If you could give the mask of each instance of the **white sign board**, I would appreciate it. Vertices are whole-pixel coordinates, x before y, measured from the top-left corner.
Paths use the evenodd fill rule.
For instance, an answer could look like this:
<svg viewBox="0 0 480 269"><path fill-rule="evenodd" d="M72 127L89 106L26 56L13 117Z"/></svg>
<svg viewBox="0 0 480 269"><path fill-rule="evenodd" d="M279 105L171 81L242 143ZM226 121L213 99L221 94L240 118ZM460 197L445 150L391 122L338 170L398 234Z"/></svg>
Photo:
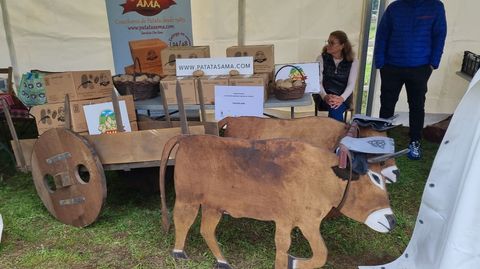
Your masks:
<svg viewBox="0 0 480 269"><path fill-rule="evenodd" d="M286 79L290 78L294 79L299 77L299 71L291 66L286 66L284 65L292 65L296 67L303 72L304 76L306 76L306 86L305 93L318 93L320 90L320 81L319 66L317 62L313 63L308 63L286 64L279 64L275 65L275 72L279 71L276 77L276 80L281 79ZM284 66L286 67L282 68Z"/></svg>
<svg viewBox="0 0 480 269"><path fill-rule="evenodd" d="M228 75L230 70L238 70L240 74L249 75L253 74L253 57L250 56L246 57L230 57L208 58L202 58L176 59L176 76L191 76L194 71L199 70L204 71L205 75Z"/></svg>
<svg viewBox="0 0 480 269"><path fill-rule="evenodd" d="M260 117L263 116L264 90L263 86L215 86L215 118L217 121L229 116L256 116Z"/></svg>
<svg viewBox="0 0 480 269"><path fill-rule="evenodd" d="M114 111L112 102L107 102L105 103L86 105L84 107L84 112L88 128L89 135L116 133L117 131L117 125ZM131 132L131 128L128 115L125 101L121 100L119 102L120 111L123 125L125 132Z"/></svg>

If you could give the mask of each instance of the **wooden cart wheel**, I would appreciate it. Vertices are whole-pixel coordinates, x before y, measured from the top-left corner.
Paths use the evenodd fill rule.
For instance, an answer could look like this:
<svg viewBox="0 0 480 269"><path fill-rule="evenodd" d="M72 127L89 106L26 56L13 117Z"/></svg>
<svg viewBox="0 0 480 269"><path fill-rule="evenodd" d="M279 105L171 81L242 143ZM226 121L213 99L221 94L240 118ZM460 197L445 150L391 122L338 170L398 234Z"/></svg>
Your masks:
<svg viewBox="0 0 480 269"><path fill-rule="evenodd" d="M31 160L32 174L37 192L49 212L61 222L78 227L84 227L94 222L97 218L105 201L107 193L106 182L103 167L94 149L87 140L69 130L62 128L50 129L41 135L34 145Z"/></svg>

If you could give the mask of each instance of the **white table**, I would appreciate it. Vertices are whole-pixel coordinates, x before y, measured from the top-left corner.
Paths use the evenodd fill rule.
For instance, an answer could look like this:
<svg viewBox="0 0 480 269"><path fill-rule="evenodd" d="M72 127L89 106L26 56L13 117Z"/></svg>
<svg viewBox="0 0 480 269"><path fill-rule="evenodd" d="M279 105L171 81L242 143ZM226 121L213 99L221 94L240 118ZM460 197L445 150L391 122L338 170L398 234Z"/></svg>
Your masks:
<svg viewBox="0 0 480 269"><path fill-rule="evenodd" d="M267 100L264 104L264 108L269 108L290 107L291 111L291 117L293 120L295 111L295 107L304 106L308 106L312 104L312 100L311 93L306 93L302 98L291 100L284 100L286 101L279 100L272 95ZM137 110L158 111L164 111L161 96L156 97L151 99L135 101L135 107ZM199 110L201 105L185 105L185 110ZM169 104L169 110L176 111L178 110L178 105L174 104ZM205 109L213 109L216 107L213 105L205 105Z"/></svg>

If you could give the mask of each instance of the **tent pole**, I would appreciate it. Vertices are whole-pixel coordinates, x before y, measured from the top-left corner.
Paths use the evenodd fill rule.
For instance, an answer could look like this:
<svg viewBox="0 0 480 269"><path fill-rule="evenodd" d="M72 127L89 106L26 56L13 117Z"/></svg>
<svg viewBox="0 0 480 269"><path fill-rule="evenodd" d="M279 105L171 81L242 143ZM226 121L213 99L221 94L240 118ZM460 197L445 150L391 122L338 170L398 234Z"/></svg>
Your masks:
<svg viewBox="0 0 480 269"><path fill-rule="evenodd" d="M369 36L369 32L371 20L372 8L372 0L364 0L363 15L363 23L361 33L360 40L361 48L360 46L359 70L357 83L357 87L355 109L355 113L357 114L361 113L363 100L363 90L365 79L366 62L367 58L368 50Z"/></svg>
<svg viewBox="0 0 480 269"><path fill-rule="evenodd" d="M246 0L238 0L238 46L241 46L245 45L245 16L246 4Z"/></svg>
<svg viewBox="0 0 480 269"><path fill-rule="evenodd" d="M20 79L20 76L18 72L18 67L16 53L12 37L11 27L10 22L6 0L0 0L0 4L2 11L3 21L6 38L7 43L9 51L10 60L13 68L13 72L14 80L17 90L18 88L19 83Z"/></svg>
<svg viewBox="0 0 480 269"><path fill-rule="evenodd" d="M377 73L375 65L375 57L374 59L373 57L372 62L369 87L367 105L366 115L371 116L374 96L375 88ZM377 29L380 22L381 17L382 17L385 10L386 4L386 0L380 0L378 12L377 16L377 20L376 25L377 23Z"/></svg>

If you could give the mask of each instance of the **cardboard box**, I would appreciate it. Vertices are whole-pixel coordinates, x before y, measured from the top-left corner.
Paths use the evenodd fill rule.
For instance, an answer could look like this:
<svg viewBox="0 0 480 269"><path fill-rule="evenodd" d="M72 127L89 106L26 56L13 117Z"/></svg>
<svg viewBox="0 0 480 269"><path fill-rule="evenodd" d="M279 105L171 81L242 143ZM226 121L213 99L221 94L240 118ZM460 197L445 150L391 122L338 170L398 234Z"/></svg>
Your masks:
<svg viewBox="0 0 480 269"><path fill-rule="evenodd" d="M142 72L146 72L145 70L153 67L156 70L161 70L159 71L161 74L162 66L161 55L161 51L169 45L158 38L155 39L151 39L135 40L129 41L129 45L132 57L133 62L138 65L139 70Z"/></svg>
<svg viewBox="0 0 480 269"><path fill-rule="evenodd" d="M205 76L200 78L200 83L201 83L204 100L204 104L214 104L215 100L215 86L218 85L222 85L227 86L229 82L229 77L227 76ZM197 91L197 99L200 103L200 100L198 94L198 89Z"/></svg>
<svg viewBox="0 0 480 269"><path fill-rule="evenodd" d="M167 104L178 104L176 94L176 82L178 78L182 91L183 100L184 104L197 104L195 81L194 77L184 77L168 76L159 81L164 90L165 94L162 98L166 98Z"/></svg>
<svg viewBox="0 0 480 269"><path fill-rule="evenodd" d="M71 101L76 100L82 100L100 98L110 96L114 87L110 70L94 70L92 71L75 71L51 74L45 76L45 88L47 103L55 103L64 102L65 96L67 93Z"/></svg>
<svg viewBox="0 0 480 269"><path fill-rule="evenodd" d="M64 103L55 103L53 104L46 104L32 107L31 113L35 118L39 135L52 128L64 127L65 121L65 116ZM83 109L83 105L96 104L106 102L111 102L111 98L102 98L98 99L74 101L70 102L70 108L72 120L72 130L78 133L88 132L88 128ZM128 115L132 130L138 130L136 119L136 114L132 95L120 96L118 100L125 100L127 108Z"/></svg>
<svg viewBox="0 0 480 269"><path fill-rule="evenodd" d="M124 67L125 74L129 74L132 75L136 73L145 73L154 74L162 76L163 74L163 70L161 66L155 66L142 68L141 71L138 67L136 71L134 65L130 65Z"/></svg>
<svg viewBox="0 0 480 269"><path fill-rule="evenodd" d="M268 98L268 74L265 73L261 74L248 75L230 76L229 79L229 85L232 86L262 86L264 90L264 100L265 102Z"/></svg>
<svg viewBox="0 0 480 269"><path fill-rule="evenodd" d="M125 66L124 69L125 74L129 74L133 75L135 71L134 69L134 65L127 65L129 66Z"/></svg>
<svg viewBox="0 0 480 269"><path fill-rule="evenodd" d="M54 104L47 104L35 106L32 107L30 112L35 118L36 123L39 135L52 128L64 127L65 122L65 118L64 103L56 103Z"/></svg>
<svg viewBox="0 0 480 269"><path fill-rule="evenodd" d="M161 60L163 64L163 75L176 75L176 67L175 60L178 58L210 58L210 46L176 46L174 47L167 47L161 51Z"/></svg>
<svg viewBox="0 0 480 269"><path fill-rule="evenodd" d="M229 57L252 56L254 63L254 73L268 73L274 70L274 45L247 45L245 46L234 46L226 48L226 56Z"/></svg>

